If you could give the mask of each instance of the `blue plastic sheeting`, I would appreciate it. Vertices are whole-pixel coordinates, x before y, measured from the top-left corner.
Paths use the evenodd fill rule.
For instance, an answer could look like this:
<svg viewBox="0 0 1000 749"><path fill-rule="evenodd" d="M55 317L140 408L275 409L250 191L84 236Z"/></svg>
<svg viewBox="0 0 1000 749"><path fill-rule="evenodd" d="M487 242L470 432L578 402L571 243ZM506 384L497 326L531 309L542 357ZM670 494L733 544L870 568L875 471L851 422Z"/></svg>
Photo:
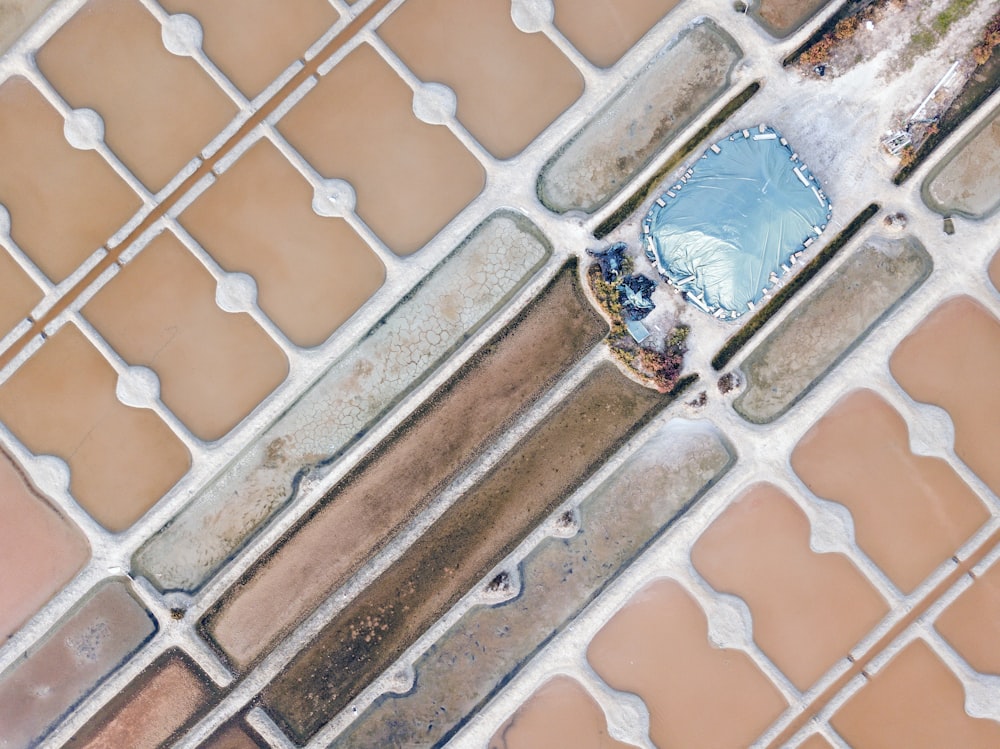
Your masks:
<svg viewBox="0 0 1000 749"><path fill-rule="evenodd" d="M762 125L751 130L740 130L712 146L681 180L655 202L643 222L643 247L669 284L683 291L690 302L719 318L734 319L751 310L781 275L790 271L797 257L826 227L833 210L819 184L775 129Z"/></svg>

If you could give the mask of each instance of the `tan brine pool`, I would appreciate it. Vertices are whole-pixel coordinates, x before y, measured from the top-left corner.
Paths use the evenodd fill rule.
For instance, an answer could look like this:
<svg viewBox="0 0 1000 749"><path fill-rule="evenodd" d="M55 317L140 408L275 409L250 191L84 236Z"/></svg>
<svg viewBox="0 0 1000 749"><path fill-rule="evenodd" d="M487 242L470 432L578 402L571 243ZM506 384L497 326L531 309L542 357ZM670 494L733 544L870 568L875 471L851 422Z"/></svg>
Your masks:
<svg viewBox="0 0 1000 749"><path fill-rule="evenodd" d="M996 492L1000 492L1000 462L996 458L996 446L1000 441L1000 387L992 373L1000 371L1000 322L981 304L969 296L952 298L937 308L893 352L889 363L893 376L914 399L944 408L952 419L955 430L954 452Z"/></svg>
<svg viewBox="0 0 1000 749"><path fill-rule="evenodd" d="M747 745L787 707L783 696L745 653L715 646L709 641L706 614L680 583L668 578L649 583L596 634L587 651L587 659L596 671L612 688L638 694L650 711L650 737L656 746L678 746L700 749Z"/></svg>
<svg viewBox="0 0 1000 749"><path fill-rule="evenodd" d="M810 547L810 523L803 510L790 497L772 484L757 484L744 492L713 522L692 547L691 562L717 591L740 596L750 606L755 640L780 669L801 689L807 689L854 646L889 610L884 600L846 556L837 553L817 554Z"/></svg>
<svg viewBox="0 0 1000 749"><path fill-rule="evenodd" d="M910 451L907 425L902 416L873 390L857 390L842 398L802 439L792 452L791 463L796 473L817 496L843 504L851 511L857 545L905 592L911 591L939 565L949 559L990 516L986 507L948 464L941 459L917 455Z"/></svg>
<svg viewBox="0 0 1000 749"><path fill-rule="evenodd" d="M560 747L579 749L627 749L633 745L618 741L608 735L606 719L599 705L580 683L568 676L556 676L541 686L532 695L499 730L490 742L489 749L553 749Z"/></svg>

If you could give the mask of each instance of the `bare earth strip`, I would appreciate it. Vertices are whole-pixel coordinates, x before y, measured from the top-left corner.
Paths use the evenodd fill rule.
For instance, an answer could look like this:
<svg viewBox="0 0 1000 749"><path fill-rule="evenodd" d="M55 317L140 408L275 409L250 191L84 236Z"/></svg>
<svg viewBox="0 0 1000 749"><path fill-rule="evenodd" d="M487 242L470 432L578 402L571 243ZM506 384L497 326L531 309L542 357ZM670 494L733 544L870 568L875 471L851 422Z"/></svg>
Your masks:
<svg viewBox="0 0 1000 749"><path fill-rule="evenodd" d="M243 670L270 648L278 638L307 616L427 503L577 361L607 333L607 327L580 292L575 261L567 265L534 302L488 344L323 499L319 510L309 514L246 574L207 615L203 628L236 667Z"/></svg>
<svg viewBox="0 0 1000 749"><path fill-rule="evenodd" d="M637 428L669 402L670 398L625 379L613 364L602 363L480 482L447 511L396 562L332 620L262 693L262 702L272 716L296 741L305 742L352 700L516 545Z"/></svg>
<svg viewBox="0 0 1000 749"><path fill-rule="evenodd" d="M517 598L499 605L474 607L416 662L416 686L406 695L388 694L378 699L333 745L339 749L366 749L376 746L438 746L446 741L542 647L561 630L635 558L726 471L734 459L722 436L707 424L673 420L653 434L647 442L580 504L580 530L570 538L546 538L521 564L522 591Z"/></svg>
<svg viewBox="0 0 1000 749"><path fill-rule="evenodd" d="M133 559L134 568L162 590L196 590L280 508L295 497L301 476L331 462L492 316L524 284L549 255L552 246L536 227L522 215L501 209L486 219L460 246L356 345L330 367L309 390L168 524L140 548Z"/></svg>
<svg viewBox="0 0 1000 749"><path fill-rule="evenodd" d="M748 356L741 366L747 378L747 389L733 404L742 417L753 423L768 423L782 415L809 391L815 383L840 361L869 330L928 276L932 268L931 258L916 238L906 238L899 240L872 239L858 250L815 291Z"/></svg>

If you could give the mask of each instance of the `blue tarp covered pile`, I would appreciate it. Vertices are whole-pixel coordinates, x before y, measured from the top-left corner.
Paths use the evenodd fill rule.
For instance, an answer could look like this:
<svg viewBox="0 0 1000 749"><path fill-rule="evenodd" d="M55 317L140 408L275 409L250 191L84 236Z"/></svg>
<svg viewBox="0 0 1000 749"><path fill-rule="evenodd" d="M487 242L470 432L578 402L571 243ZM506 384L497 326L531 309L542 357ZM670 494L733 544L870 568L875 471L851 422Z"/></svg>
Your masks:
<svg viewBox="0 0 1000 749"><path fill-rule="evenodd" d="M825 229L833 209L817 181L775 129L762 125L751 130L739 130L711 147L680 181L657 200L643 221L643 246L663 277L697 306L719 318L734 319L751 310L782 274L790 272L800 253Z"/></svg>

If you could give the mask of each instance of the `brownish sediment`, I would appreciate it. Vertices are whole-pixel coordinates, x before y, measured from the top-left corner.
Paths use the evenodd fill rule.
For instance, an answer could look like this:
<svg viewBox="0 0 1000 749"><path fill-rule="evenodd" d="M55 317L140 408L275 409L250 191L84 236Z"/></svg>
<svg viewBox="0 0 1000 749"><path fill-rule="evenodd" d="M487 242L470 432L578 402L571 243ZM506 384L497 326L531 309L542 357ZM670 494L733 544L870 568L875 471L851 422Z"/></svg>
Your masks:
<svg viewBox="0 0 1000 749"><path fill-rule="evenodd" d="M810 524L803 510L776 486L759 483L742 494L702 534L691 549L691 559L696 568L718 592L738 595L748 604L753 618L753 637L759 646L799 689L806 690L857 643L889 610L884 600L848 558L838 553L817 554L810 549Z"/></svg>
<svg viewBox="0 0 1000 749"><path fill-rule="evenodd" d="M399 559L353 601L337 614L262 693L263 704L271 715L297 741L307 740L346 705L509 552L626 438L671 399L623 378L613 364L600 364L555 410L495 466L488 475L449 508Z"/></svg>
<svg viewBox="0 0 1000 749"><path fill-rule="evenodd" d="M568 267L519 315L345 478L324 497L322 503L261 558L206 616L201 626L236 668L244 669L310 612L435 496L465 466L491 444L514 419L534 403L556 378L599 341L607 327L581 295L575 262ZM326 557L326 562L317 568L314 560Z"/></svg>
<svg viewBox="0 0 1000 749"><path fill-rule="evenodd" d="M207 710L217 690L183 651L175 649L165 653L120 692L66 743L65 747L84 749L157 749L164 747L198 716Z"/></svg>
<svg viewBox="0 0 1000 749"><path fill-rule="evenodd" d="M761 0L758 7L751 6L755 17L759 19L766 30L783 39L800 27L831 0Z"/></svg>
<svg viewBox="0 0 1000 749"><path fill-rule="evenodd" d="M1000 391L995 374L1000 370L1000 322L977 301L966 295L948 300L937 307L916 329L900 343L890 358L890 368L894 378L916 400L937 405L948 411L955 428L954 452L996 493L1000 493L1000 462L997 458L996 447L1000 442Z"/></svg>
<svg viewBox="0 0 1000 749"><path fill-rule="evenodd" d="M646 548L682 516L736 460L725 440L707 421L691 422L677 419L654 431L637 451L631 454L578 505L579 528L569 537L548 536L520 561L521 590L517 597L498 604L472 607L414 663L415 687L406 694L383 694L339 735L330 749L368 749L385 746L441 746L455 734L559 633L571 628L577 615Z"/></svg>
<svg viewBox="0 0 1000 749"><path fill-rule="evenodd" d="M257 738L255 733L246 727L242 719L235 719L230 721L210 737L206 742L201 745L199 749L268 749L269 745Z"/></svg>

